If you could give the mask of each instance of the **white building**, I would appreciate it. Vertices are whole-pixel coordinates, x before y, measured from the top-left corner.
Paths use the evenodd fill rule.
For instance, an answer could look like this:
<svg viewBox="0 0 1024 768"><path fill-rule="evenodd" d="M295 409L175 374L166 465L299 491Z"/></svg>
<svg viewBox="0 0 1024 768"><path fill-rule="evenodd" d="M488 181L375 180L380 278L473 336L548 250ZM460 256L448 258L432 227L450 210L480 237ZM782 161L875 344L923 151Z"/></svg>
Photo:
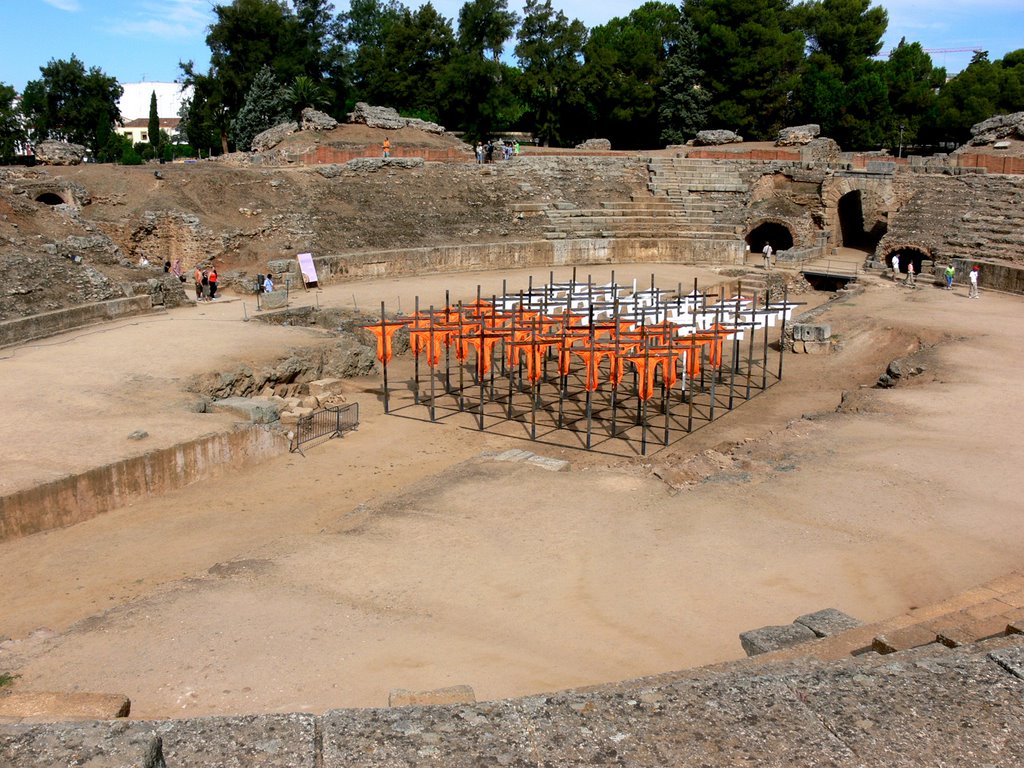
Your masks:
<svg viewBox="0 0 1024 768"><path fill-rule="evenodd" d="M192 88L173 82L142 82L138 83L121 83L124 92L117 104L124 122L118 132L131 138L133 143L148 142L148 120L152 94L156 94L158 115L161 129L165 130L173 139L178 134L179 113L182 103L191 97Z"/></svg>

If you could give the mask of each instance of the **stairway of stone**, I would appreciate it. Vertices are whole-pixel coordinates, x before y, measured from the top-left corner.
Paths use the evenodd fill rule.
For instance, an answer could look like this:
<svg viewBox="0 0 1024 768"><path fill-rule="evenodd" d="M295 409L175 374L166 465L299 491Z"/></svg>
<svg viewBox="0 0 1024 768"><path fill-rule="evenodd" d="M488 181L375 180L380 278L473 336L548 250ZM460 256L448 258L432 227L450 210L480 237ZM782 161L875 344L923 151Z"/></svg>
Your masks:
<svg viewBox="0 0 1024 768"><path fill-rule="evenodd" d="M743 206L750 189L730 163L723 164L710 160L691 160L684 158L652 158L648 165L650 180L647 195L634 195L631 200L602 202L597 208L582 209L566 204L556 204L542 211L547 218L545 236L549 239L590 238L688 238L704 240L735 240L742 232L741 226Z"/></svg>
<svg viewBox="0 0 1024 768"><path fill-rule="evenodd" d="M1024 179L999 175L998 182L984 174L930 177L931 184L919 186L912 202L895 215L890 223L890 236L912 242L920 239L921 233L938 235L948 255L971 259L1020 260L1024 255Z"/></svg>
<svg viewBox="0 0 1024 768"><path fill-rule="evenodd" d="M881 622L851 627L839 626L840 631L828 635L816 630L812 633L793 631L794 644L754 656L737 663L742 666L804 658L824 660L837 660L854 656L894 654L928 646L938 651L972 644L988 639L1024 633L1024 571L1017 571L933 605L916 608Z"/></svg>

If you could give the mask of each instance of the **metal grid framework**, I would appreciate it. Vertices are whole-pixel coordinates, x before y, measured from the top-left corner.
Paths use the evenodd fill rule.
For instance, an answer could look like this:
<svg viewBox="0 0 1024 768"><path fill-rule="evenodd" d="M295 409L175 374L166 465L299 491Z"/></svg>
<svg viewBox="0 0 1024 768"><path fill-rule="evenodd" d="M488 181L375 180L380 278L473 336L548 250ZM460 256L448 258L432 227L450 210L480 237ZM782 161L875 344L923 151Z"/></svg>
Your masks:
<svg viewBox="0 0 1024 768"><path fill-rule="evenodd" d="M316 410L309 414L299 418L290 435L290 452L301 452L301 445L322 439L328 439L341 436L346 432L357 428L359 424L359 410L358 403L348 403L338 406L331 406Z"/></svg>
<svg viewBox="0 0 1024 768"><path fill-rule="evenodd" d="M784 344L772 351L769 336L778 323L780 338L796 304L753 292L745 293L740 282L725 283L710 291L699 291L696 280L691 291L659 289L652 274L650 288L618 285L613 272L609 283L576 280L575 270L570 281L530 285L526 289L483 297L478 286L476 300L442 307L421 311L418 298L413 316L388 320L383 302L380 321L365 327L377 337L377 356L382 365L384 410L436 421L462 413L472 415L475 428L568 447L646 455L652 446L667 446L782 380ZM414 360L411 401L392 407L388 375L395 333L406 330Z"/></svg>

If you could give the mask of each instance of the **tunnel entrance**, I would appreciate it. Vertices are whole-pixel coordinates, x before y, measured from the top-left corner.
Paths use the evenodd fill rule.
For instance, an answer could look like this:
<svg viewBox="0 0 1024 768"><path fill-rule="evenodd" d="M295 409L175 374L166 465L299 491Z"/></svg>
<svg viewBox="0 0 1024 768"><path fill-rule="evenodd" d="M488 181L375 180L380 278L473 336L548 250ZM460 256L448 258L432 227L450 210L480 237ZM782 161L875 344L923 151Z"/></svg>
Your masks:
<svg viewBox="0 0 1024 768"><path fill-rule="evenodd" d="M931 256L923 250L912 247L903 246L892 251L885 257L885 265L891 269L894 255L899 257L899 271L905 275L908 271L908 264L913 263L915 274L920 276L922 272L922 266L924 261L931 261Z"/></svg>
<svg viewBox="0 0 1024 768"><path fill-rule="evenodd" d="M887 225L884 219L877 215L869 220L865 218L862 193L860 190L854 190L840 197L837 206L841 241L839 245L871 253L875 250L878 244L887 231Z"/></svg>
<svg viewBox="0 0 1024 768"><path fill-rule="evenodd" d="M51 192L44 192L35 198L36 201L50 206L60 205L66 203L58 194Z"/></svg>
<svg viewBox="0 0 1024 768"><path fill-rule="evenodd" d="M774 222L763 222L754 228L747 234L745 241L753 253L760 253L766 243L770 244L775 252L792 249L794 242L792 234L785 225Z"/></svg>

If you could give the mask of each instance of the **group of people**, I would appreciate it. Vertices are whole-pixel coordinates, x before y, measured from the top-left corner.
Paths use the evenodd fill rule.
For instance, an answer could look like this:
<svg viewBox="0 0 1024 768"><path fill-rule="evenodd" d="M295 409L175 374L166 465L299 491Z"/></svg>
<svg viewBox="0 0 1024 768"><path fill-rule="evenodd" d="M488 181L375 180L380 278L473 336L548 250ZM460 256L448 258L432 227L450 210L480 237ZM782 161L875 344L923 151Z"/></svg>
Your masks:
<svg viewBox="0 0 1024 768"><path fill-rule="evenodd" d="M196 297L196 302L209 301L213 301L216 297L219 276L215 268L212 264L208 267L197 264L194 271L194 278Z"/></svg>
<svg viewBox="0 0 1024 768"><path fill-rule="evenodd" d="M974 264L968 274L968 298L975 299L980 298L979 287L980 266ZM903 279L903 284L912 288L916 288L916 272L913 260L908 260L906 267L906 275ZM944 289L952 292L956 269L951 262L943 270ZM901 270L901 262L899 253L894 253L891 260L892 272L892 278L894 282L900 280Z"/></svg>
<svg viewBox="0 0 1024 768"><path fill-rule="evenodd" d="M489 139L485 145L478 141L475 146L475 150L476 160L478 164L490 163L494 162L494 158L496 151L500 150L501 154L503 160L508 160L520 154L520 145L519 141L511 142L507 140L502 140L497 143Z"/></svg>

